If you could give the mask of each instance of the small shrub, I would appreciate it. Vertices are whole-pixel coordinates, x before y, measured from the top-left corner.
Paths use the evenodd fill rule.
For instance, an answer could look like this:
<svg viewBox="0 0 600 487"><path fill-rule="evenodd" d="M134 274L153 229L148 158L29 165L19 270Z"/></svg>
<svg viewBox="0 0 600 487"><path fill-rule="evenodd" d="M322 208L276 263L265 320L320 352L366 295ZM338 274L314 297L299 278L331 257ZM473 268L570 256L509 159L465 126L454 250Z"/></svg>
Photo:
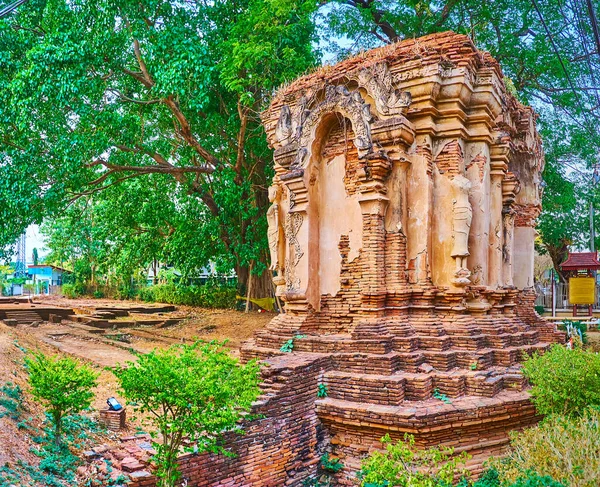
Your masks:
<svg viewBox="0 0 600 487"><path fill-rule="evenodd" d="M293 338L288 340L281 346L280 351L285 353L289 353L293 351L294 347L294 340Z"/></svg>
<svg viewBox="0 0 600 487"><path fill-rule="evenodd" d="M555 416L548 418L537 426L511 435L511 450L506 459L494 461L494 467L498 470L503 481L509 485L516 487L542 486L559 487L565 486L574 487L589 487L598 485L600 477L600 411L591 408L580 417L570 418ZM551 479L545 483L541 480L537 482L536 477ZM527 483L528 475L532 480Z"/></svg>
<svg viewBox="0 0 600 487"><path fill-rule="evenodd" d="M94 396L91 389L95 387L98 374L85 364L81 364L70 357L47 356L39 351L32 356L26 357L25 361L29 374L29 379L32 395L46 405L47 411L51 416L54 426L54 437L56 445L60 445L64 417L78 412L89 407Z"/></svg>
<svg viewBox="0 0 600 487"><path fill-rule="evenodd" d="M336 473L342 470L344 466L340 459L335 457L330 457L329 453L325 453L320 459L321 467L324 471L332 473Z"/></svg>
<svg viewBox="0 0 600 487"><path fill-rule="evenodd" d="M9 381L0 388L0 406L5 410L0 412L0 417L9 416L11 419L18 420L22 414L23 406L23 399L22 390L19 385L14 385Z"/></svg>
<svg viewBox="0 0 600 487"><path fill-rule="evenodd" d="M600 355L580 348L570 350L560 345L555 345L543 355L535 354L526 361L523 366L523 373L533 386L531 392L532 399L539 413L545 415L557 414L566 415L580 415L589 406L600 406Z"/></svg>
<svg viewBox="0 0 600 487"><path fill-rule="evenodd" d="M542 305L536 305L535 304L534 309L541 317L544 314L545 310L544 306Z"/></svg>
<svg viewBox="0 0 600 487"><path fill-rule="evenodd" d="M361 487L390 487L394 486L407 487L452 487L454 482L461 481L463 486L468 484L468 472L464 466L469 457L465 452L453 457L454 452L453 448L433 448L422 450L415 447L414 436L405 434L404 441L393 442L387 434L382 440L385 450L372 453L368 458L363 461L359 477Z"/></svg>
<svg viewBox="0 0 600 487"><path fill-rule="evenodd" d="M198 342L192 345L176 345L164 350L156 350L138 356L138 361L116 372L125 396L130 401L138 404L140 412L149 413L164 442L155 442L157 470L160 487L173 487L180 476L178 469L177 457L185 439L195 444L195 450L201 453L207 451L227 453L219 441L221 436L228 430L240 431L238 422L259 394L259 365L253 361L241 366L219 343Z"/></svg>
<svg viewBox="0 0 600 487"><path fill-rule="evenodd" d="M79 295L76 288L75 284L63 284L62 287L62 293L66 298L71 299L77 298Z"/></svg>
<svg viewBox="0 0 600 487"><path fill-rule="evenodd" d="M435 388L432 395L434 398L439 400L445 403L446 404L451 404L452 402L445 394L441 393L440 392L438 388Z"/></svg>
<svg viewBox="0 0 600 487"><path fill-rule="evenodd" d="M327 397L328 393L328 387L327 385L323 383L318 383L317 397L322 398Z"/></svg>

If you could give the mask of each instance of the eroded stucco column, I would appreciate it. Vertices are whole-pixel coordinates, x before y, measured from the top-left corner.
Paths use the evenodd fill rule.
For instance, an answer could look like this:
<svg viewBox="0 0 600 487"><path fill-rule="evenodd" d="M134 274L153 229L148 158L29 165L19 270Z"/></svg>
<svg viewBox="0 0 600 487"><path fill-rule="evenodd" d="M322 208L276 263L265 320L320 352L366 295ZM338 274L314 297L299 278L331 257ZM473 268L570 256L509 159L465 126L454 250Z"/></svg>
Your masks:
<svg viewBox="0 0 600 487"><path fill-rule="evenodd" d="M535 220L539 213L539 206L532 204L515 205L515 215L513 269L513 281L515 286L520 289L531 288L534 284L534 244L536 235L535 224Z"/></svg>
<svg viewBox="0 0 600 487"><path fill-rule="evenodd" d="M496 161L492 161L490 174L491 178L490 189L490 216L489 239L488 270L488 286L493 289L497 289L503 285L503 280L502 276L503 268L503 217L502 212L503 208L502 185L507 166L504 162Z"/></svg>
<svg viewBox="0 0 600 487"><path fill-rule="evenodd" d="M488 144L484 142L474 142L466 144L465 152L465 160L466 174L471 183L470 200L473 215L470 229L468 267L471 272L471 282L475 285L479 286L488 284L489 254L490 212L490 157Z"/></svg>
<svg viewBox="0 0 600 487"><path fill-rule="evenodd" d="M407 229L407 262L409 283L426 285L430 283L430 257L428 251L431 247L431 234L433 199L432 156L432 141L430 135L419 135L416 139L416 147L413 162L410 166L407 184L407 200L408 208Z"/></svg>

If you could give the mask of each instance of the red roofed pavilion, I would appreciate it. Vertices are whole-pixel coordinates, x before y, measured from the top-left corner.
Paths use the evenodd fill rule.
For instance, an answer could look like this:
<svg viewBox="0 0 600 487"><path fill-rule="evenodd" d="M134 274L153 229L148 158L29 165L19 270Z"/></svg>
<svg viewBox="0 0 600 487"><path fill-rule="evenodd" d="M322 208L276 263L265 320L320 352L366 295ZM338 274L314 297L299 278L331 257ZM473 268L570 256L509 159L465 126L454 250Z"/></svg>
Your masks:
<svg viewBox="0 0 600 487"><path fill-rule="evenodd" d="M600 270L600 262L598 261L596 252L579 252L577 253L569 253L566 261L560 265L562 270L567 271L590 270Z"/></svg>
<svg viewBox="0 0 600 487"><path fill-rule="evenodd" d="M573 316L577 316L577 305L588 305L588 315L592 317L592 306L596 299L596 280L592 271L600 269L600 263L598 260L596 252L580 252L578 253L569 253L567 259L560 267L569 274L569 301L573 306Z"/></svg>

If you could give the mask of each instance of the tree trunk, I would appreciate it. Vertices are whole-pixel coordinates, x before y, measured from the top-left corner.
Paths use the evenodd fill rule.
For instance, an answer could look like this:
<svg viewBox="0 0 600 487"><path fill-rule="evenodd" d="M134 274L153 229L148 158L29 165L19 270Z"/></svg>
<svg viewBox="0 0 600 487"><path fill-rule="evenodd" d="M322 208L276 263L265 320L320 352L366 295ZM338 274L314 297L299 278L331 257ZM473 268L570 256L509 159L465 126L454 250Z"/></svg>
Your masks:
<svg viewBox="0 0 600 487"><path fill-rule="evenodd" d="M274 297L274 293L272 281L271 272L267 269L260 275L252 274L252 285L250 298L257 298ZM249 273L249 266L236 266L235 269L238 281L238 295L246 297L247 290ZM250 309L256 310L260 308L251 303Z"/></svg>
<svg viewBox="0 0 600 487"><path fill-rule="evenodd" d="M564 262L568 254L568 244L563 242L561 246L554 246L545 244L548 253L552 260L554 268L561 282L566 282L565 276L560 268L560 264Z"/></svg>

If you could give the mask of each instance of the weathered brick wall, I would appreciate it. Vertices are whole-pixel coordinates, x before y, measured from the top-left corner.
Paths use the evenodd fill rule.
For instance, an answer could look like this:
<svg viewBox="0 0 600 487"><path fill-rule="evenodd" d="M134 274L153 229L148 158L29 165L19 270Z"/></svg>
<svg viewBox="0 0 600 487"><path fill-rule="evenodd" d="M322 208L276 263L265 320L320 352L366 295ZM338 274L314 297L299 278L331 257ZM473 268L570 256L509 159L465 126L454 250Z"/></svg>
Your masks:
<svg viewBox="0 0 600 487"><path fill-rule="evenodd" d="M273 359L267 367L263 368L264 392L260 402L251 411L252 416L265 415L262 419L243 422L244 435L228 434L223 444L237 456L230 458L223 455L203 454L199 455L189 454L182 455L179 462L183 477L189 487L225 486L232 487L270 487L282 485L301 486L304 479L315 472L320 456L328 442L327 432L317 418L314 406L319 381L330 365L327 357L287 354ZM131 487L154 487L157 479L145 472L134 476Z"/></svg>

